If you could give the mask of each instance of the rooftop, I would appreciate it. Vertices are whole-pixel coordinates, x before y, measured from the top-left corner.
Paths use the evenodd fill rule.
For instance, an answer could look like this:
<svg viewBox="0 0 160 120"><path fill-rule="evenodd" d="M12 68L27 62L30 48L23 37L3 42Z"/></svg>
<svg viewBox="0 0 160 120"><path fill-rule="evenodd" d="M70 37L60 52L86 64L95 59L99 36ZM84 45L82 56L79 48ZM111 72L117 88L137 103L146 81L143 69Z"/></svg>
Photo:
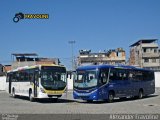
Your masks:
<svg viewBox="0 0 160 120"><path fill-rule="evenodd" d="M152 43L158 40L159 39L142 39L138 41L131 45L129 46L132 47L136 46L142 43Z"/></svg>
<svg viewBox="0 0 160 120"><path fill-rule="evenodd" d="M38 54L34 53L12 53L12 55L17 57L18 56L38 56Z"/></svg>

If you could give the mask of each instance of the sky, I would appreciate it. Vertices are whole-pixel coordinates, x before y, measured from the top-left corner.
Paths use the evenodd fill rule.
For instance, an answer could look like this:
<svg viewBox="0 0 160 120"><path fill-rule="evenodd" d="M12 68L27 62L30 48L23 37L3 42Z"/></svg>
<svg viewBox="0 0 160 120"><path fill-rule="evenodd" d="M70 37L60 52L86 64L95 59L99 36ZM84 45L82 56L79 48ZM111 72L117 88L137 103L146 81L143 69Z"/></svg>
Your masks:
<svg viewBox="0 0 160 120"><path fill-rule="evenodd" d="M92 52L97 52L111 49L115 49L121 46L126 52L126 61L129 56L129 46L140 39L151 39L153 38L160 39L160 0L0 0L0 51L0 64L11 64L11 53L37 53L41 57L45 57L60 58L61 63L65 65L69 70L71 67L71 59L72 53L71 44L69 44L69 41L76 41L73 45L74 56L77 57L79 53L79 50L85 49L92 50ZM13 22L13 18L15 14L20 12L27 14L49 14L49 19L25 19L21 20L17 23Z"/></svg>

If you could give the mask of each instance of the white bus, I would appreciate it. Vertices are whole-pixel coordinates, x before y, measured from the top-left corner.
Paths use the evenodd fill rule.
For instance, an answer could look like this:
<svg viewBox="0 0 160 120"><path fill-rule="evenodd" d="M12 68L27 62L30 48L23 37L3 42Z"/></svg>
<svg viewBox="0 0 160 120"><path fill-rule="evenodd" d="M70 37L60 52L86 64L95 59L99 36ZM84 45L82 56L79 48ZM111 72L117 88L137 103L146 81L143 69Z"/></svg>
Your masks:
<svg viewBox="0 0 160 120"><path fill-rule="evenodd" d="M60 97L61 97L64 92L65 92L66 86L66 68L63 66L61 66L52 64L50 65L36 65L28 67L28 66L23 67L10 71L7 73L6 84L6 91L7 89L8 93L12 95L12 97L21 96L28 96L30 101L34 101L35 98L53 98L56 100Z"/></svg>

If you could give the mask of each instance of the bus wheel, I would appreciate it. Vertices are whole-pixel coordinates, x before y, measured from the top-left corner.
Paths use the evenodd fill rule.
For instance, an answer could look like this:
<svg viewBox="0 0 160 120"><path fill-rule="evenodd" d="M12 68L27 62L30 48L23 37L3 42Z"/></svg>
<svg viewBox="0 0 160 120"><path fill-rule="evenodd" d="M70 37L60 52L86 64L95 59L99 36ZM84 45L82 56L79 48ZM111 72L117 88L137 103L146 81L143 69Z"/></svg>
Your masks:
<svg viewBox="0 0 160 120"><path fill-rule="evenodd" d="M16 98L15 89L13 87L12 92L12 97L15 98Z"/></svg>
<svg viewBox="0 0 160 120"><path fill-rule="evenodd" d="M144 98L143 97L143 90L139 90L138 97L140 99Z"/></svg>
<svg viewBox="0 0 160 120"><path fill-rule="evenodd" d="M107 100L109 103L113 102L114 98L114 94L111 90L108 95L108 100Z"/></svg>
<svg viewBox="0 0 160 120"><path fill-rule="evenodd" d="M29 99L32 103L34 100L34 98L32 96L32 90L29 90Z"/></svg>

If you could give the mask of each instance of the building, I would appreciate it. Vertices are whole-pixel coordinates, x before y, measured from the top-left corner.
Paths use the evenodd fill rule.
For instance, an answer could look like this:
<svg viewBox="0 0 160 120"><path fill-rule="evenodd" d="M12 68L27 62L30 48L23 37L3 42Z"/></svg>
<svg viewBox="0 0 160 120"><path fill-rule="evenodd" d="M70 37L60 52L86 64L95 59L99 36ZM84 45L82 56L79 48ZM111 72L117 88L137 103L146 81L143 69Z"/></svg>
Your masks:
<svg viewBox="0 0 160 120"><path fill-rule="evenodd" d="M158 43L158 39L144 39L140 40L136 42L130 46L130 55L129 64L131 65L138 66L142 68L153 69L151 70L159 71L160 69L160 57Z"/></svg>
<svg viewBox="0 0 160 120"><path fill-rule="evenodd" d="M29 66L43 64L55 64L59 65L60 63L59 59L57 58L47 58L37 57L39 56L35 53L13 53L12 55L13 61L11 67L11 69L15 69L19 67Z"/></svg>
<svg viewBox="0 0 160 120"><path fill-rule="evenodd" d="M125 50L124 52L123 48L118 48L116 49L104 50L103 52L93 53L92 54L91 50L81 50L79 51L78 62L78 66L82 65L93 64L114 64L112 65L119 64L125 64L126 57L125 54Z"/></svg>
<svg viewBox="0 0 160 120"><path fill-rule="evenodd" d="M3 90L5 90L6 78L5 74L6 76L6 74L4 70L4 67L1 63L0 66L0 91Z"/></svg>
<svg viewBox="0 0 160 120"><path fill-rule="evenodd" d="M6 72L10 70L11 70L11 65L4 65L0 64L0 78L2 76L6 76Z"/></svg>
<svg viewBox="0 0 160 120"><path fill-rule="evenodd" d="M6 72L11 70L11 65L4 65L4 71Z"/></svg>
<svg viewBox="0 0 160 120"><path fill-rule="evenodd" d="M4 76L5 75L4 68L4 67L1 63L0 66L0 76Z"/></svg>

